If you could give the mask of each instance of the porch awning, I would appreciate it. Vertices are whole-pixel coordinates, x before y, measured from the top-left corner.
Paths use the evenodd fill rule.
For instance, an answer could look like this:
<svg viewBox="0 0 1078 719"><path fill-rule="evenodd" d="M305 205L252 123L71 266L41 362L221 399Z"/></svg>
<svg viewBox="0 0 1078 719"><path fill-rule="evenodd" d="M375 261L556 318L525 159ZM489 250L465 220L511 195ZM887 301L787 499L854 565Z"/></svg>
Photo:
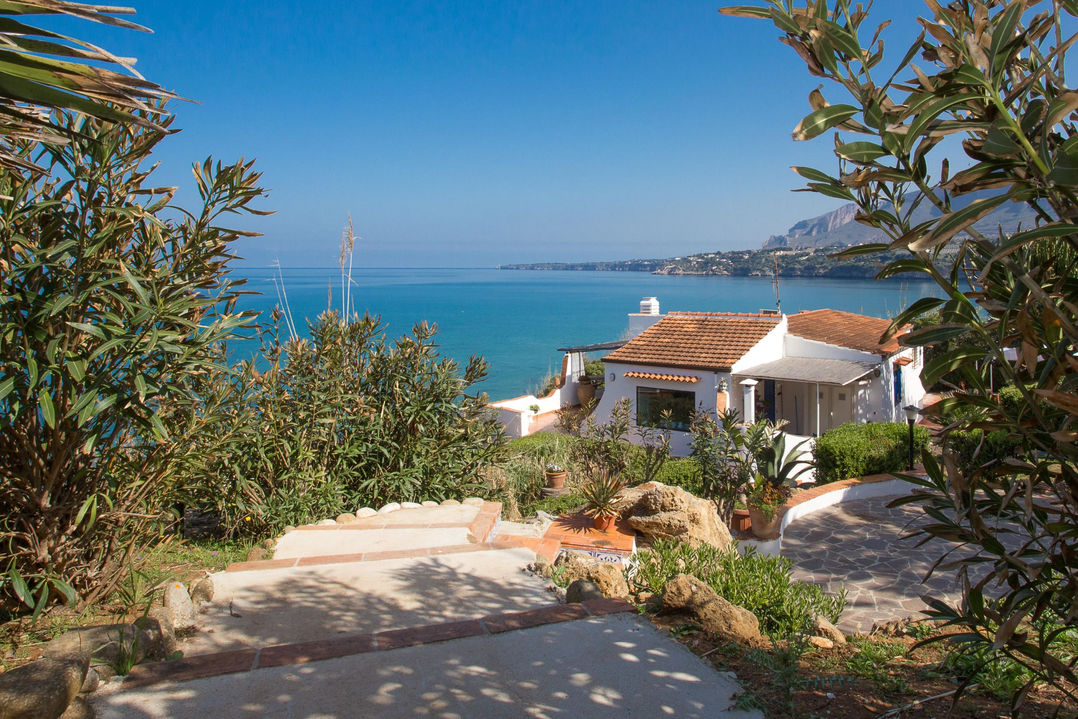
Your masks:
<svg viewBox="0 0 1078 719"><path fill-rule="evenodd" d="M855 382L880 367L877 363L832 359L823 359L796 357L788 357L736 372L739 377L813 383L826 385L845 386Z"/></svg>

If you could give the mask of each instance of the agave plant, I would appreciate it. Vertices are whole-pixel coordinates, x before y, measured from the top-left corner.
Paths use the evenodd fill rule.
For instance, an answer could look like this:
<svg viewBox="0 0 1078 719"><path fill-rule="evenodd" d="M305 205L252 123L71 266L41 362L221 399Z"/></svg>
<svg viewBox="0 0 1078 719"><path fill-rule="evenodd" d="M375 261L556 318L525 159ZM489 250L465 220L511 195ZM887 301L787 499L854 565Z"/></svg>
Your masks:
<svg viewBox="0 0 1078 719"><path fill-rule="evenodd" d="M591 477L589 481L585 483L581 489L581 493L586 501L587 508L597 517L611 517L617 515L617 507L620 502L618 496L625 485L624 481L617 475L601 471Z"/></svg>

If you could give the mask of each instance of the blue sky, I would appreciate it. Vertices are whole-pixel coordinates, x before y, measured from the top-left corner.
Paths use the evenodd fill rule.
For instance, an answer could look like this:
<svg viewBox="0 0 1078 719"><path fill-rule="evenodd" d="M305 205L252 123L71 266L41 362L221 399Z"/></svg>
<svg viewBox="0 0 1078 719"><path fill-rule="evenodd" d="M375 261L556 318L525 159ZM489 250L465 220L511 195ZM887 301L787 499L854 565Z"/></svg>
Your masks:
<svg viewBox="0 0 1078 719"><path fill-rule="evenodd" d="M717 1L616 2L592 0L314 2L275 0L126 0L153 35L81 25L64 28L137 60L143 75L197 102L176 104L178 134L159 145L159 181L191 188L189 164L211 154L220 159L255 158L271 196L261 204L277 214L243 223L265 235L241 245L248 263L323 266L334 264L341 230L350 212L361 236L357 259L364 266L493 266L500 263L675 256L694 252L755 247L799 219L834 209L834 200L789 191L800 185L789 165L806 164L831 169L830 140L794 144L789 133L808 109L807 93L818 84L769 23L719 16ZM895 25L891 53L902 54L912 14L923 7L912 0L877 1L877 20L899 8L906 20Z"/></svg>

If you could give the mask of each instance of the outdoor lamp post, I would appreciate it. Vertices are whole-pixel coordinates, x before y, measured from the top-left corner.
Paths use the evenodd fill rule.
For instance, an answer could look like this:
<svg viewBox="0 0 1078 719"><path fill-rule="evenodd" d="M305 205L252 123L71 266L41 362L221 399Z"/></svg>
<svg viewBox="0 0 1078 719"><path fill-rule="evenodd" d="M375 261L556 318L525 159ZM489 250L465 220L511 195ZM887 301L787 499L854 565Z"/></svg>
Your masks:
<svg viewBox="0 0 1078 719"><path fill-rule="evenodd" d="M907 470L912 472L914 467L914 426L918 416L918 408L912 404L903 407L906 417L909 431L908 438L908 465Z"/></svg>

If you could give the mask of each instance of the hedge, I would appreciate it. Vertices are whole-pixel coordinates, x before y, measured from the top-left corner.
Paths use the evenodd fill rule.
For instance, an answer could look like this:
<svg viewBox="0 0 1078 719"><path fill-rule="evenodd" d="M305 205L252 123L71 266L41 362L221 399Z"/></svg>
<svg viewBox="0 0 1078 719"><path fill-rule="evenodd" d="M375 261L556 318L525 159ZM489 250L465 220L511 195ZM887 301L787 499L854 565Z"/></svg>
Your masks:
<svg viewBox="0 0 1078 719"><path fill-rule="evenodd" d="M816 462L816 482L821 484L874 474L903 471L907 468L909 427L904 423L875 423L865 424L847 423L825 433L814 442L814 454ZM928 431L923 427L914 427L914 452L916 457L927 446L929 439Z"/></svg>

